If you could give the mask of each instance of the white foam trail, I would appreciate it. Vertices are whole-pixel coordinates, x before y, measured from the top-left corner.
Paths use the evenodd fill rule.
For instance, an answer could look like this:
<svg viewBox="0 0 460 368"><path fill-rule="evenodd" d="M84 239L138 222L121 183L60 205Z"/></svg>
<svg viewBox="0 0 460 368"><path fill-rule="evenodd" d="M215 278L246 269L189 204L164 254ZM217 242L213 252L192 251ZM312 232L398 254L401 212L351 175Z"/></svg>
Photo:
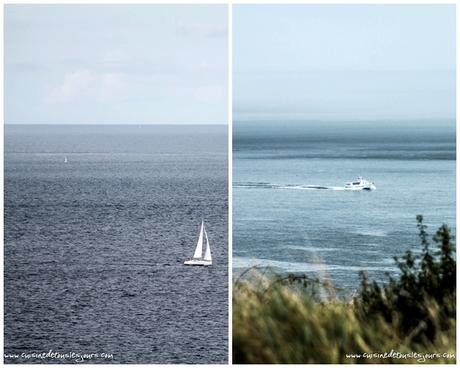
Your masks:
<svg viewBox="0 0 460 368"><path fill-rule="evenodd" d="M338 191L343 190L348 190L348 189L344 187L332 186L309 185L304 185L306 186L279 186L278 189L286 189L305 190L334 190Z"/></svg>
<svg viewBox="0 0 460 368"><path fill-rule="evenodd" d="M388 234L388 232L380 229L362 229L364 230L357 229L359 230L351 231L351 233L359 235L369 236L380 237L386 237Z"/></svg>
<svg viewBox="0 0 460 368"><path fill-rule="evenodd" d="M314 190L324 190L345 191L355 191L361 189L352 188L348 188L337 186L310 185L284 185L269 183L237 183L233 185L233 188L261 189L270 189L305 190L309 191Z"/></svg>

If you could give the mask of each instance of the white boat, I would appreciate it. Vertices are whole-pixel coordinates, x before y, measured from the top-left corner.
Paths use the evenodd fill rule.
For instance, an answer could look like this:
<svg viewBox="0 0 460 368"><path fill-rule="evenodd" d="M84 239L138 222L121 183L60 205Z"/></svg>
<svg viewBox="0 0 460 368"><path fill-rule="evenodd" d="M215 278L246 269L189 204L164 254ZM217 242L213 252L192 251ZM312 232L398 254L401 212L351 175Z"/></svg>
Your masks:
<svg viewBox="0 0 460 368"><path fill-rule="evenodd" d="M365 180L361 177L357 177L359 178L355 181L351 182L345 184L345 189L352 190L375 190L376 188L375 184L374 183L367 180Z"/></svg>
<svg viewBox="0 0 460 368"><path fill-rule="evenodd" d="M208 238L206 230L204 225L204 221L202 221L201 227L198 239L193 258L184 262L184 265L199 266L208 266L212 265L212 259L210 247ZM203 246L204 238L206 241L206 247L204 257L203 256Z"/></svg>
<svg viewBox="0 0 460 368"><path fill-rule="evenodd" d="M65 156L64 161L64 163L67 163L68 161L67 156Z"/></svg>

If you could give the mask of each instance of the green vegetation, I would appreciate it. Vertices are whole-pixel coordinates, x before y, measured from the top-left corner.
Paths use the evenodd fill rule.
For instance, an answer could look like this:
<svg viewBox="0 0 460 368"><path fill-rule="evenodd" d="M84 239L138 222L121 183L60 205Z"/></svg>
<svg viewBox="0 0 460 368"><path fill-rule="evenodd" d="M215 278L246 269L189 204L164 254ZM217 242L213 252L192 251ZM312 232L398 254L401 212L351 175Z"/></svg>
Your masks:
<svg viewBox="0 0 460 368"><path fill-rule="evenodd" d="M397 279L388 276L388 283L382 285L368 280L365 274L361 273L361 287L357 296L347 301L336 297L332 286L310 279L306 276L270 277L259 275L250 279L242 277L234 283L233 300L233 363L455 363L456 329L456 273L455 246L449 228L445 225L441 226L433 237L435 247L431 246L422 216L417 216L417 224L421 241L421 250L416 252L407 251L404 256L394 259L400 271Z"/></svg>

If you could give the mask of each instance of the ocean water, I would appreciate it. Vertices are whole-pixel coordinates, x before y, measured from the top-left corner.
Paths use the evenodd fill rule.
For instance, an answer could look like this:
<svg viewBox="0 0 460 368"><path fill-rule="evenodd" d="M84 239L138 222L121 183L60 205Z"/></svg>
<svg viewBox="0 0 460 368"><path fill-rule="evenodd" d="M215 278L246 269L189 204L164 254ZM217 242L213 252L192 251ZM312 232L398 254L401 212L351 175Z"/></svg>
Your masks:
<svg viewBox="0 0 460 368"><path fill-rule="evenodd" d="M109 357L87 360L88 363L226 363L228 355L228 241L227 127L221 126L19 126L7 125L5 129L5 187L4 350L8 355L47 352L97 354L106 353ZM183 261L192 256L202 217L206 224L214 260L213 267L183 267ZM73 362L73 360L8 358L4 362L13 363Z"/></svg>
<svg viewBox="0 0 460 368"><path fill-rule="evenodd" d="M443 121L370 123L354 123L340 122L322 122L312 123L290 122L235 122L233 128L233 268L236 275L251 266L269 266L279 272L302 272L332 280L337 287L349 291L356 290L359 285L358 271L366 270L372 279L383 282L387 279L386 273L397 273L393 257L403 255L406 249L420 249L415 219L417 214L422 214L432 235L442 223L448 224L455 232L455 122ZM375 182L376 191L345 191L343 185L359 176ZM307 188L310 184L325 188L319 189Z"/></svg>

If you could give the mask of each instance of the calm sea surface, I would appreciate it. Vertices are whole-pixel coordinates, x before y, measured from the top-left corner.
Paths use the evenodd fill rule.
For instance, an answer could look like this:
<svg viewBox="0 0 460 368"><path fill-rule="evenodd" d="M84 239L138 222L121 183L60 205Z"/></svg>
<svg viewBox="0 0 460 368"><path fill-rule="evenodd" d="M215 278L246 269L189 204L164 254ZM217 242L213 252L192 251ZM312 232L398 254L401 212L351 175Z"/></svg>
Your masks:
<svg viewBox="0 0 460 368"><path fill-rule="evenodd" d="M113 354L113 359L98 359L87 361L93 363L226 363L228 354L227 189L227 127L221 126L10 126L5 127L5 295L4 346L6 354L49 352L102 353ZM183 261L192 256L202 217L207 226L214 262L213 267L183 267ZM4 362L58 362L63 360L6 358Z"/></svg>
<svg viewBox="0 0 460 368"><path fill-rule="evenodd" d="M253 265L270 266L281 272L306 272L332 279L337 286L350 290L358 288L358 270L367 270L371 278L381 281L386 280L385 272L395 272L393 256L398 256L411 247L419 248L415 218L417 214L423 214L432 234L443 222L455 229L455 122L441 122L343 123L299 123L235 122L233 131L233 266L236 275L243 269ZM343 191L344 183L357 179L358 175L375 182L376 191ZM327 189L308 189L308 185L323 186Z"/></svg>

